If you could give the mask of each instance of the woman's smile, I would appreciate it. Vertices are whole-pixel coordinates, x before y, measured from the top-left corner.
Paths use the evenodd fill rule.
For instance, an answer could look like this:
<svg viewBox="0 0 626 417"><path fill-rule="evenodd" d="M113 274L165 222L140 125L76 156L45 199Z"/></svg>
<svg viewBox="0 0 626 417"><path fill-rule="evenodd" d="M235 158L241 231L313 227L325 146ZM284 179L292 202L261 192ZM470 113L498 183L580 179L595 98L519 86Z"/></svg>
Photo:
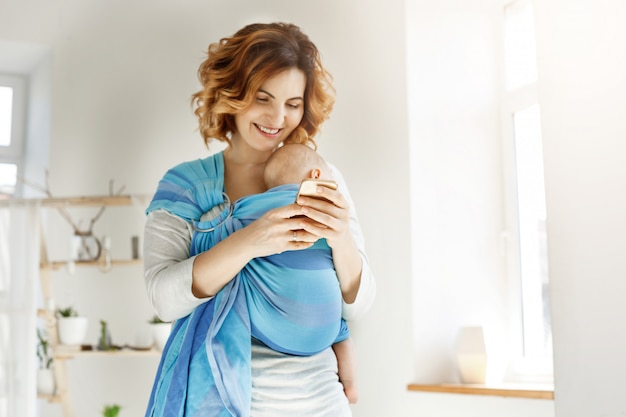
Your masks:
<svg viewBox="0 0 626 417"><path fill-rule="evenodd" d="M278 128L272 128L261 125L254 123L254 124L257 128L259 130L264 134L272 136L279 134L282 129Z"/></svg>

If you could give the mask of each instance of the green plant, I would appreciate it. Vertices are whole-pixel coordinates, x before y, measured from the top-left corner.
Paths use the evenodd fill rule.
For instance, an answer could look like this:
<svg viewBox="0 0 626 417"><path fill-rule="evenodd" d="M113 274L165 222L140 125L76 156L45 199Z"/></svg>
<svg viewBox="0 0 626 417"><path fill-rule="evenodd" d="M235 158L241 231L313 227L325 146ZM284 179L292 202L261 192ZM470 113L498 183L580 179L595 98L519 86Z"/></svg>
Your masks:
<svg viewBox="0 0 626 417"><path fill-rule="evenodd" d="M166 322L162 320L155 314L149 321L149 324L155 324L166 323Z"/></svg>
<svg viewBox="0 0 626 417"><path fill-rule="evenodd" d="M40 368L45 369L49 369L53 362L53 357L50 351L50 344L46 336L41 329L38 328L37 331L38 342L37 351L37 355L39 359L40 364Z"/></svg>
<svg viewBox="0 0 626 417"><path fill-rule="evenodd" d="M78 316L78 312L71 306L70 306L66 308L60 308L56 310L56 313L57 317L62 317L66 318L71 317L76 317Z"/></svg>
<svg viewBox="0 0 626 417"><path fill-rule="evenodd" d="M117 417L121 409L120 405L115 404L113 405L106 405L103 410L102 413L103 417Z"/></svg>
<svg viewBox="0 0 626 417"><path fill-rule="evenodd" d="M108 329L107 322L103 320L100 320L100 324L101 326L100 331L100 335L98 345L98 349L103 350L113 350L114 348L111 342L111 337Z"/></svg>

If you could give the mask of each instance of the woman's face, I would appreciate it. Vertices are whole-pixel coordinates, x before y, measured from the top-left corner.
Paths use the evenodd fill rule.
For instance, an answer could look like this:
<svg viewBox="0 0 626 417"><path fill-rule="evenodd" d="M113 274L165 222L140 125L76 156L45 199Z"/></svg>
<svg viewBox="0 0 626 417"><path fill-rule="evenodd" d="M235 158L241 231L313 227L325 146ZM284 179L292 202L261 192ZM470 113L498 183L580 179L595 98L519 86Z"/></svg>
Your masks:
<svg viewBox="0 0 626 417"><path fill-rule="evenodd" d="M287 138L300 123L304 113L304 95L306 80L304 73L300 69L290 68L266 80L257 92L252 104L247 110L235 116L236 132L233 136L232 141L234 146L244 145L261 152L271 152L283 141Z"/></svg>

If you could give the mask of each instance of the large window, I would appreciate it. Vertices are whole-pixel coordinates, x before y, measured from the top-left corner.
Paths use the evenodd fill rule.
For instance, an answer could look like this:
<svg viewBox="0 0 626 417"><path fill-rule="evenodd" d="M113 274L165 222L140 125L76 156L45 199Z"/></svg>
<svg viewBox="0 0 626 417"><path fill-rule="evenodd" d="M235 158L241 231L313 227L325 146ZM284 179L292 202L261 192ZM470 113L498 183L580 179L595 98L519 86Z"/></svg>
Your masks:
<svg viewBox="0 0 626 417"><path fill-rule="evenodd" d="M24 77L0 74L0 198L6 198L15 194L23 163L23 158L25 99L26 95Z"/></svg>
<svg viewBox="0 0 626 417"><path fill-rule="evenodd" d="M513 316L514 352L509 377L513 379L546 379L551 377L552 344L548 284L548 257L546 239L546 215L540 109L537 91L537 72L532 4L530 0L515 0L504 5L504 54L505 82L502 98L502 120L504 144L504 153L507 195L507 255L509 275L512 279L513 296L516 301Z"/></svg>

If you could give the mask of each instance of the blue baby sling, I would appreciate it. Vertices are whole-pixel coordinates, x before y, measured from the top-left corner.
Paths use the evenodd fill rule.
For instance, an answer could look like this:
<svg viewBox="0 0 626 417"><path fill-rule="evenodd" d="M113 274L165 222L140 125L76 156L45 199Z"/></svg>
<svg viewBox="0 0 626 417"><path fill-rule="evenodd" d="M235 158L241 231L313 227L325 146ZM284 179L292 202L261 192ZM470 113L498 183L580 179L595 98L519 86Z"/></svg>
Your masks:
<svg viewBox="0 0 626 417"><path fill-rule="evenodd" d="M328 244L322 239L309 249L252 259L215 297L197 307L187 316L176 321L162 354L145 417L244 417L250 414L251 390L251 336L275 350L292 355L313 355L348 337L350 332L341 317L341 295ZM168 171L160 182L147 212L162 208L194 224L190 256L201 253L271 209L293 203L298 186L288 185L276 187L264 193L242 198L227 207L214 220L202 221L202 215L225 201L223 190L223 153L218 153L205 159L182 163Z"/></svg>

